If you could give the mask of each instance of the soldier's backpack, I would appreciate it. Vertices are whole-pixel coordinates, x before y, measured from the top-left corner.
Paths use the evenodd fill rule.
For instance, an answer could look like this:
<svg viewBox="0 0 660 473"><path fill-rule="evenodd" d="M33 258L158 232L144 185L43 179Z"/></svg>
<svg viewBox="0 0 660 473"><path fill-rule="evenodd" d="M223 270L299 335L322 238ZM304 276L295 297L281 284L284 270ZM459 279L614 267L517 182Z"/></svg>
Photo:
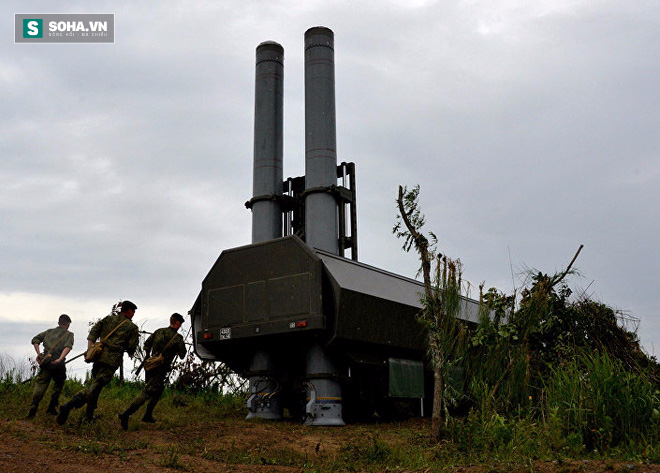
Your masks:
<svg viewBox="0 0 660 473"><path fill-rule="evenodd" d="M105 341L120 327L125 323L128 322L128 318L119 324L108 334L100 341L95 343L90 347L88 349L84 357L85 362L90 363L97 361L100 357L102 353Z"/></svg>
<svg viewBox="0 0 660 473"><path fill-rule="evenodd" d="M100 358L103 348L103 342L99 341L94 343L91 347L89 347L84 357L84 361L88 363L92 363L96 361Z"/></svg>
<svg viewBox="0 0 660 473"><path fill-rule="evenodd" d="M152 370L158 367L163 365L165 361L164 357L161 352L159 354L149 357L144 363L144 368L147 372Z"/></svg>

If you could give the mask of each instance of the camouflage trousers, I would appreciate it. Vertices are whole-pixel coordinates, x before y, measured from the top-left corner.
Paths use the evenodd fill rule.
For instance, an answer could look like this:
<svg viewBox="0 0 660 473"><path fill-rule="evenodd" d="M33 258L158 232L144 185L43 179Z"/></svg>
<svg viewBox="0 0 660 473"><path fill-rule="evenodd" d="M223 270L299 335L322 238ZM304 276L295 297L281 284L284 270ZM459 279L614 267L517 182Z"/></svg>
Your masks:
<svg viewBox="0 0 660 473"><path fill-rule="evenodd" d="M148 415L151 415L155 406L161 398L165 388L165 379L169 370L165 367L160 367L146 372L145 377L146 384L143 389L133 401L129 407L128 412L136 412L144 403L148 401L147 410Z"/></svg>
<svg viewBox="0 0 660 473"><path fill-rule="evenodd" d="M71 401L72 407L82 407L82 405L87 404L87 416L91 417L97 406L99 396L103 388L110 383L118 367L99 362L93 364L92 373L92 377L91 384L77 393Z"/></svg>
<svg viewBox="0 0 660 473"><path fill-rule="evenodd" d="M53 386L49 408L53 408L57 407L60 395L62 391L66 378L66 368L64 362L61 362L56 365L51 364L46 367L41 367L35 381L35 383L32 400L32 406L37 407L41 401L45 394L52 379L53 382Z"/></svg>

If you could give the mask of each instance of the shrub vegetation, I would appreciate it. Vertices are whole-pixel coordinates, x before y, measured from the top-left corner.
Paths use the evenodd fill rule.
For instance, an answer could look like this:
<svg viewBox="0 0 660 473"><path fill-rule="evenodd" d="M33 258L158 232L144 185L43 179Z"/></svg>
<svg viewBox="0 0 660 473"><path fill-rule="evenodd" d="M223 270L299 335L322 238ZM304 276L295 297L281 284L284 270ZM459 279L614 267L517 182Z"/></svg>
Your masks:
<svg viewBox="0 0 660 473"><path fill-rule="evenodd" d="M657 460L660 435L660 370L656 359L643 353L635 330L628 329L631 317L587 296L584 291L576 297L566 281L575 271L571 269L580 252L581 247L565 271L552 275L529 270L526 284L508 296L495 288L484 291L480 286L480 321L477 327L466 327L467 335L457 329L453 316L449 321L442 311L450 313L456 299L465 292L460 272L460 260L452 260L436 251L437 239L433 233L424 234L425 219L418 206L419 189L417 185L411 190L400 188L397 203L399 214L394 233L404 240L403 250L415 249L419 254L426 287L422 317L430 333L430 359L432 366L439 358L445 366L464 373L465 382L458 392L451 388L449 376L436 376L434 381L446 384L435 391L440 406L452 405L455 409L440 433L432 429L431 438L435 443L442 439L470 454L507 455L523 451L533 456L603 454Z"/></svg>

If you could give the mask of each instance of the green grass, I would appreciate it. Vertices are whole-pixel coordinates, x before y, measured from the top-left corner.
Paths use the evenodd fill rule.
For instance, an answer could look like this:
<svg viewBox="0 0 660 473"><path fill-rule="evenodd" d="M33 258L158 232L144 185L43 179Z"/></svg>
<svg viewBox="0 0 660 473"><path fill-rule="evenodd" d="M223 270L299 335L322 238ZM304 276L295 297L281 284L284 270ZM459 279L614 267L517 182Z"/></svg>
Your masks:
<svg viewBox="0 0 660 473"><path fill-rule="evenodd" d="M547 410L550 414L550 423L553 429L566 439L563 446L575 452L580 446L602 452L623 448L633 455L642 453L639 446L650 447L658 443L660 424L660 394L659 387L643 376L625 369L619 361L601 354L583 355L576 360L560 368L554 368L546 387L547 399Z"/></svg>
<svg viewBox="0 0 660 473"><path fill-rule="evenodd" d="M179 452L177 447L172 446L159 463L161 467L172 468L178 470L187 471L188 469L181 461Z"/></svg>
<svg viewBox="0 0 660 473"><path fill-rule="evenodd" d="M138 459L146 455L155 466L185 472L191 457L224 465L274 465L321 473L348 471L448 471L454 468L481 465L488 471L506 471L531 468L534 461L555 462L558 468L568 459L612 460L613 471L625 471L619 462L656 463L660 460L660 398L657 386L607 358L598 356L581 358L554 371L540 394L526 407L507 413L498 411L495 403L487 403L489 390L484 386L483 403L473 406L466 416L452 417L440 443L429 443L430 425L428 421L415 420L399 423L365 423L336 429L305 427L292 422L244 421L244 398L215 392L195 394L166 390L154 413L159 423L151 426L140 422L143 410L133 415L127 434L119 428L117 414L126 408L141 389L143 383L113 381L101 394L97 411L101 418L93 424L83 422L84 409L73 411L66 426L58 427L53 418L43 413L49 393L44 398L32 430L12 428L16 421L23 421L32 395L32 384L20 384L0 373L1 416L5 421L0 429L0 434L37 442L48 448L76 453L93 458L105 455L129 461L139 452ZM209 441L218 434L235 431L264 432L257 438L222 443ZM69 399L83 386L80 381L68 380L61 401ZM280 440L296 438L310 436L305 448Z"/></svg>

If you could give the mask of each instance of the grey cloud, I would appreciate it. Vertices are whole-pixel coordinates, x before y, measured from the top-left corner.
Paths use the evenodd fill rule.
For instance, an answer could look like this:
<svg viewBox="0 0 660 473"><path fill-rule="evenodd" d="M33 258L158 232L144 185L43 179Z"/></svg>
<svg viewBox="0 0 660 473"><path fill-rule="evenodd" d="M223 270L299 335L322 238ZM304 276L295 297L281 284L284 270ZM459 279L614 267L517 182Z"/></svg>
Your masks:
<svg viewBox="0 0 660 473"><path fill-rule="evenodd" d="M145 298L176 298L179 311L191 305L203 277L221 250L250 242L250 214L242 205L250 197L255 46L265 40L276 40L285 46L285 175L303 174L303 32L322 23L336 31L338 158L357 162L360 253L363 261L411 276L418 266L414 254L404 254L391 232L397 186L420 184L428 226L439 235L443 251L463 259L469 280L511 288L511 263L515 273L525 264L548 272L565 265L581 242L586 246L577 264L605 301L640 315L646 343L658 345L655 283L660 261L652 250L657 237L660 170L658 166L660 99L657 88L660 69L653 53L660 42L660 11L654 2L640 2L635 8L616 2L457 2L421 2L413 9L410 2L340 2L332 5L288 2L200 2L116 5L117 38L115 45L0 45L1 152L0 227L1 288L6 291L66 294L73 297L110 297L130 293ZM6 4L0 26L12 30L13 12L23 10L18 2ZM74 1L60 8L78 12L102 7ZM30 8L53 10L49 2L35 2Z"/></svg>

